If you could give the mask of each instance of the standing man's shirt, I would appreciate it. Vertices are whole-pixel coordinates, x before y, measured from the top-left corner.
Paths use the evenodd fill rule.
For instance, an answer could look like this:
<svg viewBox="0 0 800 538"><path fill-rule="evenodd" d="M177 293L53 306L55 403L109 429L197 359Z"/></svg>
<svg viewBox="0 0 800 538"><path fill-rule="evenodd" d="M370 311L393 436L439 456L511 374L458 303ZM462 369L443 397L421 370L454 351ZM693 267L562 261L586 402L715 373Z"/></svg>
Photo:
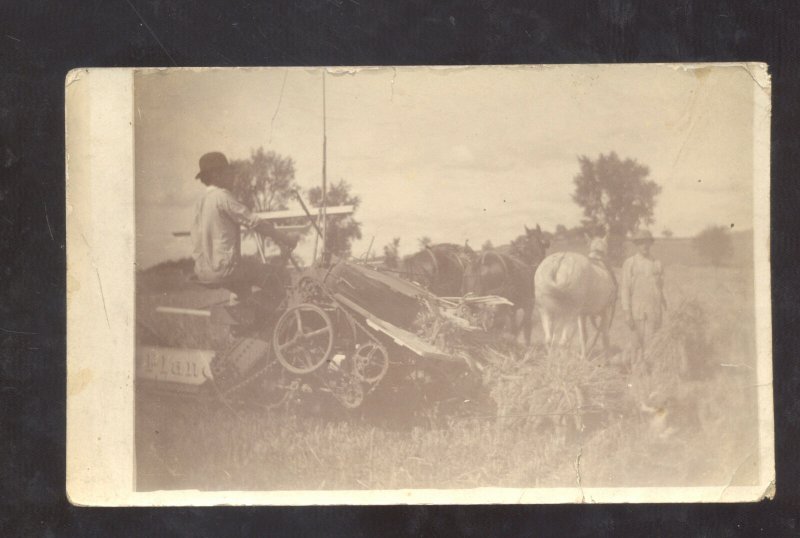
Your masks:
<svg viewBox="0 0 800 538"><path fill-rule="evenodd" d="M196 207L195 218L191 234L194 246L193 257L195 261L195 273L201 282L212 283L224 280L232 274L241 257L241 225L250 228L255 227L259 220L247 207L236 199L230 191L214 186L208 186L205 194Z"/></svg>
<svg viewBox="0 0 800 538"><path fill-rule="evenodd" d="M631 313L631 317L635 320L646 319L660 325L662 313L662 302L663 270L661 262L652 258L646 257L639 252L624 262L622 270L621 298L623 310Z"/></svg>

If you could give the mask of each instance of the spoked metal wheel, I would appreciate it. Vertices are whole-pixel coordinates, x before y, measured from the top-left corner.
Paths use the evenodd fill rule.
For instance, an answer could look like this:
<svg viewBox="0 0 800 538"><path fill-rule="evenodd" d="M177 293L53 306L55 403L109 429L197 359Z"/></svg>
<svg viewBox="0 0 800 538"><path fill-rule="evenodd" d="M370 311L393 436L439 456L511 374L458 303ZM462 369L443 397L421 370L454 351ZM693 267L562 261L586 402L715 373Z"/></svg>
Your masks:
<svg viewBox="0 0 800 538"><path fill-rule="evenodd" d="M280 318L277 323L273 334L273 344L276 355L280 363L289 371L296 374L305 374L313 372L329 360L331 355L334 339L333 324L329 315L321 308L312 304L301 304L287 310Z"/></svg>
<svg viewBox="0 0 800 538"><path fill-rule="evenodd" d="M367 383L376 383L381 380L386 373L389 365L388 353L385 347L376 343L367 343L360 346L356 351L354 355L354 373L358 379Z"/></svg>

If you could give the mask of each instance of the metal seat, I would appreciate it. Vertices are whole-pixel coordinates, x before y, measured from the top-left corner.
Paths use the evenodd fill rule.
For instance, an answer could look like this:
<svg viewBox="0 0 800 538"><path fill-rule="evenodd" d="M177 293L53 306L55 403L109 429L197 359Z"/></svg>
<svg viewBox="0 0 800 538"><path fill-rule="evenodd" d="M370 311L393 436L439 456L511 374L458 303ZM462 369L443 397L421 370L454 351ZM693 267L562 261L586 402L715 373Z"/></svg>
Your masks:
<svg viewBox="0 0 800 538"><path fill-rule="evenodd" d="M208 289L218 289L225 288L224 283L218 283L204 282L198 279L197 274L191 273L186 279L187 282L194 285L198 285Z"/></svg>

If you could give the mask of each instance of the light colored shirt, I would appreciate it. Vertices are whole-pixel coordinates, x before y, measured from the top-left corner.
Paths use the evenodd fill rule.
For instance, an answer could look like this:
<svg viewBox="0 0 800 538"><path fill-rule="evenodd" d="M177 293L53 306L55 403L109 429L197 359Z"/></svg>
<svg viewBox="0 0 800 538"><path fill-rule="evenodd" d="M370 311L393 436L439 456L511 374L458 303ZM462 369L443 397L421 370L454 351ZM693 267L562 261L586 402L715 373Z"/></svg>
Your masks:
<svg viewBox="0 0 800 538"><path fill-rule="evenodd" d="M224 279L232 274L241 257L241 227L252 228L260 221L246 206L237 200L230 191L214 186L208 186L202 199L197 203L195 217L191 233L194 247L193 253L195 273L201 282L213 283Z"/></svg>
<svg viewBox="0 0 800 538"><path fill-rule="evenodd" d="M652 258L645 257L639 252L625 261L622 268L621 288L621 298L623 311L630 312L633 318L638 320L645 319L660 321L662 313L662 300L663 270L661 262Z"/></svg>

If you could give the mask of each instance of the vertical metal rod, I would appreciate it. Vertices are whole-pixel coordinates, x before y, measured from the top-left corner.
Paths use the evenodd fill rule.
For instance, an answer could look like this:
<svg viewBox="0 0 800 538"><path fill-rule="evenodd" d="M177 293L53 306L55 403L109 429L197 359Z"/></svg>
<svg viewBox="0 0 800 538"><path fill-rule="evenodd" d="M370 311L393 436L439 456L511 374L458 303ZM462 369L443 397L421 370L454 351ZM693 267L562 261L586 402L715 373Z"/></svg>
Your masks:
<svg viewBox="0 0 800 538"><path fill-rule="evenodd" d="M302 209L305 213L309 220L309 221L316 231L318 236L322 236L322 232L319 227L316 221L314 215L313 217L304 202L299 192L295 189L294 193Z"/></svg>
<svg viewBox="0 0 800 538"><path fill-rule="evenodd" d="M312 259L313 264L315 264L317 259L318 244L321 233L314 236L314 243Z"/></svg>
<svg viewBox="0 0 800 538"><path fill-rule="evenodd" d="M366 262L369 260L369 256L374 242L375 236L373 235L370 242L369 246L364 256L364 262Z"/></svg>
<svg viewBox="0 0 800 538"><path fill-rule="evenodd" d="M326 91L325 70L323 70L322 84L323 100L323 152L322 175L322 196L321 200L322 206L322 235L321 258L324 264L326 260L327 218L327 169L326 165L327 155L326 109Z"/></svg>
<svg viewBox="0 0 800 538"><path fill-rule="evenodd" d="M263 264L266 265L267 263L267 259L263 243L263 237L257 232L255 232L255 239L258 251Z"/></svg>

